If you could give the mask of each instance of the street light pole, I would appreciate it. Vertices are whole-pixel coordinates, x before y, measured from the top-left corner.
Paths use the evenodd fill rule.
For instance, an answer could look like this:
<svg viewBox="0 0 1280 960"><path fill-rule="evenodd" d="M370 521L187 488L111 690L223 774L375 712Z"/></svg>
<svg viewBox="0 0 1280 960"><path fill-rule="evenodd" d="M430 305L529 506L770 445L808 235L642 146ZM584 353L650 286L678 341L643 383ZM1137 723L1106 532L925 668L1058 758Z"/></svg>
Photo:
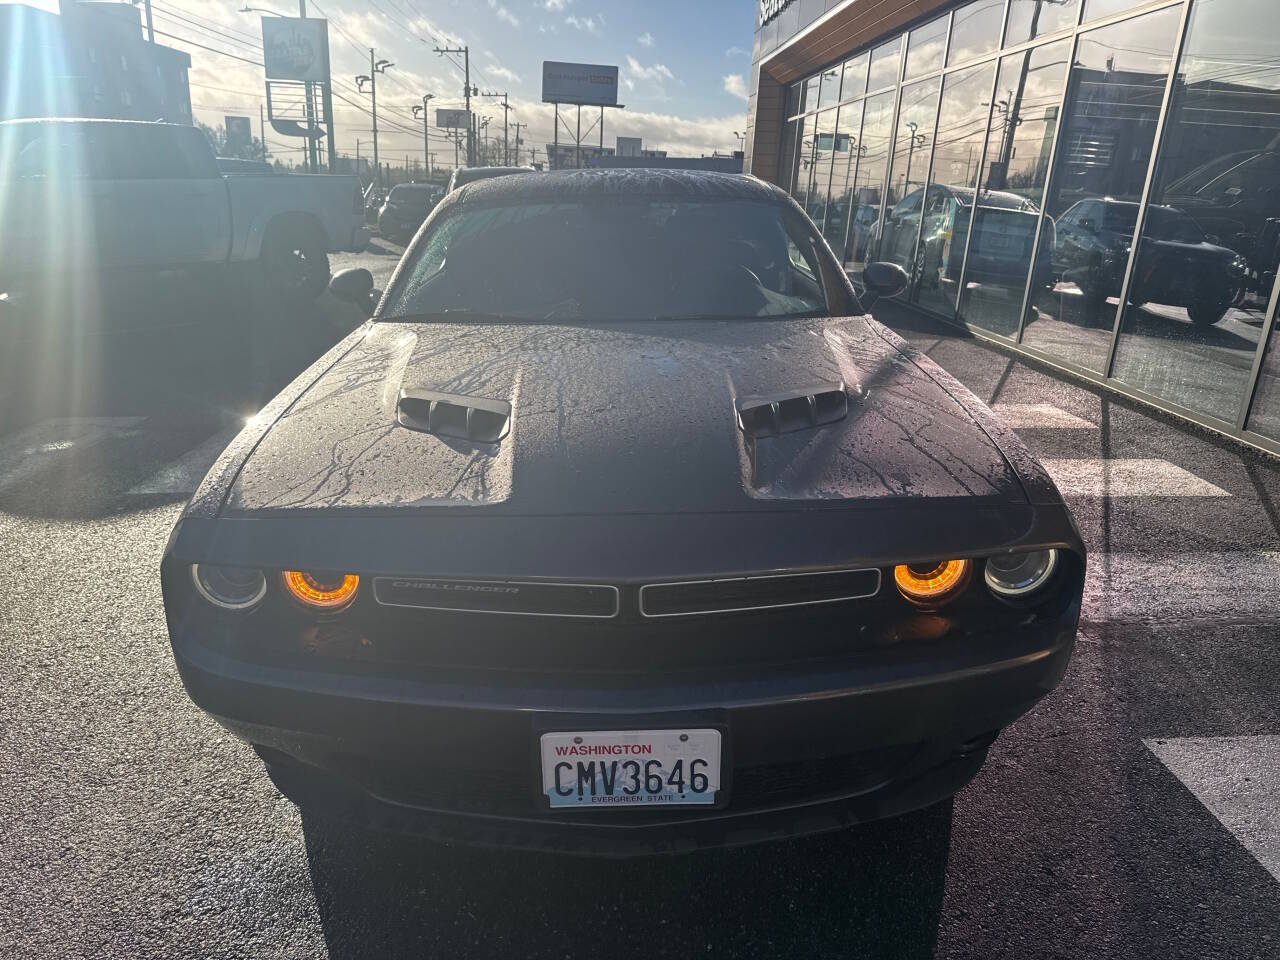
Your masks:
<svg viewBox="0 0 1280 960"><path fill-rule="evenodd" d="M370 74L357 76L355 81L359 90L363 93L364 83L368 83L370 87L373 146L373 158L375 174L375 184L381 186L381 168L379 164L376 92L376 77L378 73L383 73L395 64L386 60L376 60L375 48L370 48Z"/></svg>
<svg viewBox="0 0 1280 960"><path fill-rule="evenodd" d="M428 178L430 180L431 172L429 129L429 100L434 98L434 94L428 93L423 95L421 106L414 105L413 110L415 117L421 111L424 130L424 160L427 166Z"/></svg>
<svg viewBox="0 0 1280 960"><path fill-rule="evenodd" d="M474 166L474 125L470 116L470 103L473 93L473 89L470 83L469 66L469 45L456 48L434 48L434 52L441 56L461 53L464 57L464 93L465 109L468 115L467 140L467 156L468 166Z"/></svg>

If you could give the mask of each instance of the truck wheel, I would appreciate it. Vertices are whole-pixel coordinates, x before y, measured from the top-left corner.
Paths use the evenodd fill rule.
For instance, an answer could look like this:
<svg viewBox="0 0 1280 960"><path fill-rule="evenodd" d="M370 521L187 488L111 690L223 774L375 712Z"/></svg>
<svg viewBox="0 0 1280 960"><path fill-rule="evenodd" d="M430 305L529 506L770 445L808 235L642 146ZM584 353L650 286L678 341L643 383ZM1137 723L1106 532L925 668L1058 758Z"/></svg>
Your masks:
<svg viewBox="0 0 1280 960"><path fill-rule="evenodd" d="M325 244L316 233L300 226L289 226L272 231L264 240L261 260L266 288L289 302L308 303L314 301L324 290L330 277L330 268Z"/></svg>
<svg viewBox="0 0 1280 960"><path fill-rule="evenodd" d="M1224 317L1230 305L1214 301L1201 301L1187 307L1188 316L1197 327L1206 328L1212 326Z"/></svg>

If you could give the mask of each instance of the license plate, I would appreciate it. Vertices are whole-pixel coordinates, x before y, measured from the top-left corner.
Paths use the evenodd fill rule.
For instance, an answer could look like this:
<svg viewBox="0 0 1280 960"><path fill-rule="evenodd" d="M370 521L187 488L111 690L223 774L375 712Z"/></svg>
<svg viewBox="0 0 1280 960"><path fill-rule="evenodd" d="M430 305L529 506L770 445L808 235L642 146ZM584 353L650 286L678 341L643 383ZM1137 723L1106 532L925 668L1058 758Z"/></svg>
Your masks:
<svg viewBox="0 0 1280 960"><path fill-rule="evenodd" d="M545 733L540 740L543 791L552 808L612 809L621 806L713 805L720 787L721 735L717 729L691 729L683 730L642 730Z"/></svg>

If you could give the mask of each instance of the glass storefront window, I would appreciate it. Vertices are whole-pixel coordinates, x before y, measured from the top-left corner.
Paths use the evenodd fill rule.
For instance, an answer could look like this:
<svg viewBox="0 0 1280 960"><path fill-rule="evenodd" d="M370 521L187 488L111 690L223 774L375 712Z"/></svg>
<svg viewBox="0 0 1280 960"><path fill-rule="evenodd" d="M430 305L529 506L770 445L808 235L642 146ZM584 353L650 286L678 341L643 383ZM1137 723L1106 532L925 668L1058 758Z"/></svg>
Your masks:
<svg viewBox="0 0 1280 960"><path fill-rule="evenodd" d="M893 118L896 95L891 91L867 98L865 102L861 137L857 149L856 168L851 191L851 224L846 249L845 269L857 276L866 264L878 222L893 133Z"/></svg>
<svg viewBox="0 0 1280 960"><path fill-rule="evenodd" d="M1057 132L1059 106L1070 59L1071 41L1067 39L1001 58L986 146L986 156L978 188L959 312L964 321L1006 336L1016 335L1025 286L1031 270L1032 247L1039 222L1052 147ZM1046 258L1041 256L1036 275L1043 274Z"/></svg>
<svg viewBox="0 0 1280 960"><path fill-rule="evenodd" d="M1121 285L1127 267L1138 207L1147 172L1180 14L1178 8L1169 8L1079 35L1070 81L1062 134L1040 242L1040 260L1047 273L1033 284L1023 342L1099 373L1104 372L1111 343Z"/></svg>
<svg viewBox="0 0 1280 960"><path fill-rule="evenodd" d="M962 62L992 52L999 46L1004 14L1005 0L975 0L967 5L956 10L953 19L950 47L947 57L948 65Z"/></svg>
<svg viewBox="0 0 1280 960"><path fill-rule="evenodd" d="M802 124L800 120L790 120L785 124L781 147L779 171L787 172L788 178L785 184L788 193L794 194L796 187L795 179L796 165L796 143L799 131Z"/></svg>
<svg viewBox="0 0 1280 960"><path fill-rule="evenodd" d="M885 214L876 240L874 259L897 263L911 273L915 262L915 248L921 222L921 214L936 120L940 82L937 78L903 86L893 159L887 189Z"/></svg>
<svg viewBox="0 0 1280 960"><path fill-rule="evenodd" d="M869 53L865 52L845 62L842 73L841 98L845 101L865 95L867 88L867 78L869 59Z"/></svg>
<svg viewBox="0 0 1280 960"><path fill-rule="evenodd" d="M821 81L821 75L816 75L807 79L805 83L802 97L801 112L812 112L817 109L819 100L819 93Z"/></svg>
<svg viewBox="0 0 1280 960"><path fill-rule="evenodd" d="M905 76L907 80L938 70L943 66L948 32L949 17L943 16L910 32L908 39Z"/></svg>
<svg viewBox="0 0 1280 960"><path fill-rule="evenodd" d="M1121 13L1141 4L1145 0L1085 0L1083 18L1085 22Z"/></svg>
<svg viewBox="0 0 1280 960"><path fill-rule="evenodd" d="M853 190L859 153L863 105L862 101L841 106L838 116L833 155L830 191L826 217L823 226L823 233L832 249L843 263L849 259L845 245L849 235L850 213L854 209Z"/></svg>
<svg viewBox="0 0 1280 960"><path fill-rule="evenodd" d="M868 86L868 91L875 91L898 83L901 60L902 36L899 36L871 50Z"/></svg>
<svg viewBox="0 0 1280 960"><path fill-rule="evenodd" d="M915 299L922 306L949 314L955 310L963 258L989 113L988 107L995 67L993 62L949 74L944 80L940 114L941 118L933 152L931 182L924 200L921 240L917 257Z"/></svg>
<svg viewBox="0 0 1280 960"><path fill-rule="evenodd" d="M1197 0L1193 7L1140 234L1113 375L1146 392L1231 423L1237 422L1260 338L1280 250L1276 217L1280 218L1280 64L1274 37L1257 36L1249 27L1276 21L1276 0Z"/></svg>
<svg viewBox="0 0 1280 960"><path fill-rule="evenodd" d="M1009 16L1004 45L1012 46L1073 27L1078 15L1078 0L1010 0Z"/></svg>
<svg viewBox="0 0 1280 960"><path fill-rule="evenodd" d="M786 108L786 117L792 117L802 112L802 108L804 84L799 82L793 84L788 88Z"/></svg>
<svg viewBox="0 0 1280 960"><path fill-rule="evenodd" d="M818 112L810 180L805 203L805 211L821 231L823 227L835 144L835 132L838 108L834 108Z"/></svg>
<svg viewBox="0 0 1280 960"><path fill-rule="evenodd" d="M1273 328L1269 346L1263 360L1252 409L1249 419L1246 425L1248 429L1280 442L1280 333Z"/></svg>
<svg viewBox="0 0 1280 960"><path fill-rule="evenodd" d="M809 200L812 192L814 153L816 138L817 114L812 114L802 118L794 187L792 191L793 197L802 208L809 210Z"/></svg>
<svg viewBox="0 0 1280 960"><path fill-rule="evenodd" d="M820 85L819 96L816 106L821 109L833 106L840 101L841 67L837 65L822 72L819 76Z"/></svg>

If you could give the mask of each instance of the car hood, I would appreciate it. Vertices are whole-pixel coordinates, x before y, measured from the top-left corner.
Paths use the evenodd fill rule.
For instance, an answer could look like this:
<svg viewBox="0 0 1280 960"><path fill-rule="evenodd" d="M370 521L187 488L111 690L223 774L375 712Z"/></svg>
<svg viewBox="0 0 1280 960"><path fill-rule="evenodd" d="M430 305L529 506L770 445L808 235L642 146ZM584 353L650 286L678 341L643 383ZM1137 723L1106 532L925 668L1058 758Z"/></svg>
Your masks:
<svg viewBox="0 0 1280 960"><path fill-rule="evenodd" d="M659 321L633 324L372 323L362 340L313 382L260 441L234 481L223 511L231 514L323 509L388 510L453 508L535 515L750 511L837 502L875 507L902 500L1026 503L1022 487L998 448L954 396L878 332L873 320L858 318L728 322ZM411 429L396 422L402 389L432 391L511 404L509 431L499 443L477 443ZM744 401L817 391L844 382L849 412L836 422L760 438L744 435L736 411Z"/></svg>

